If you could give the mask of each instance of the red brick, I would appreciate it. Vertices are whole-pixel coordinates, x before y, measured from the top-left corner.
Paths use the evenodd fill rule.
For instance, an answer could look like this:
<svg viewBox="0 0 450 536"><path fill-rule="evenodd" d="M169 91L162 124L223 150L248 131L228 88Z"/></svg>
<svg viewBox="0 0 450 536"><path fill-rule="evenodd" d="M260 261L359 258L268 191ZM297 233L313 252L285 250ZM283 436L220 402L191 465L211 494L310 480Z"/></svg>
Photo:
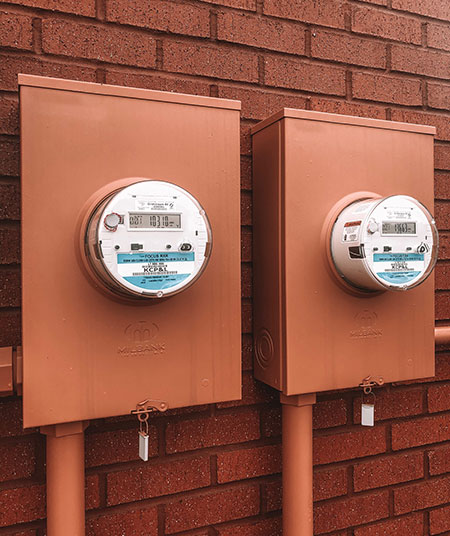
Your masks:
<svg viewBox="0 0 450 536"><path fill-rule="evenodd" d="M429 471L430 475L437 475L450 472L450 449L449 445L444 447L437 448L428 452Z"/></svg>
<svg viewBox="0 0 450 536"><path fill-rule="evenodd" d="M241 121L240 152L242 156L246 156L250 157L252 153L252 149L251 128L254 125L245 121ZM241 220L241 225L251 225L252 223L249 219L245 222ZM249 200L251 197L248 192L243 192L243 195L248 195Z"/></svg>
<svg viewBox="0 0 450 536"><path fill-rule="evenodd" d="M386 433L384 427L379 426L369 429L360 429L343 433L325 436L321 436L314 438L314 463L317 465L335 462L367 456L381 453L386 451Z"/></svg>
<svg viewBox="0 0 450 536"><path fill-rule="evenodd" d="M368 73L352 73L352 93L354 98L407 105L422 105L422 91L420 81Z"/></svg>
<svg viewBox="0 0 450 536"><path fill-rule="evenodd" d="M95 17L96 12L95 5L95 0L51 0L8 0L8 3L18 4L22 6L28 6L53 11L57 11L71 13L93 17Z"/></svg>
<svg viewBox="0 0 450 536"><path fill-rule="evenodd" d="M306 63L298 59L291 59L275 56L267 56L265 59L265 81L267 85L277 87L284 87L319 93L326 93L341 96L345 95L345 70L340 68L319 64Z"/></svg>
<svg viewBox="0 0 450 536"><path fill-rule="evenodd" d="M242 376L242 399L235 401L231 401L219 403L217 406L223 408L247 405L258 404L268 402L272 402L278 398L276 391L265 384L255 379L249 373Z"/></svg>
<svg viewBox="0 0 450 536"><path fill-rule="evenodd" d="M293 54L301 55L305 55L305 29L295 23L281 22L271 19L267 19L252 15L232 12L218 13L217 22L217 36L219 40L228 41L261 48L265 48Z"/></svg>
<svg viewBox="0 0 450 536"><path fill-rule="evenodd" d="M450 172L444 172L436 171L435 176L435 180L434 184L435 190L435 199L443 199L450 200Z"/></svg>
<svg viewBox="0 0 450 536"><path fill-rule="evenodd" d="M112 513L93 518L88 518L86 524L86 536L92 536L118 535L125 536L158 536L158 514L156 506L147 508L136 509Z"/></svg>
<svg viewBox="0 0 450 536"><path fill-rule="evenodd" d="M386 119L386 111L383 107L374 105L369 105L352 102L348 102L343 100L330 100L319 97L312 96L310 100L310 110L347 115L380 119Z"/></svg>
<svg viewBox="0 0 450 536"><path fill-rule="evenodd" d="M421 22L416 19L393 14L376 9L363 7L354 7L352 13L352 31L357 33L366 34L409 43L420 44L422 35Z"/></svg>
<svg viewBox="0 0 450 536"><path fill-rule="evenodd" d="M23 428L22 417L22 398L6 399L0 399L0 413L2 417L0 420L0 437L10 437L24 435L34 431L34 429L29 429L25 431ZM2 344L1 346L6 346L6 344ZM42 435L42 441L45 441Z"/></svg>
<svg viewBox="0 0 450 536"><path fill-rule="evenodd" d="M6 526L33 521L44 518L46 514L45 505L45 487L41 485L33 485L33 486L10 489L0 491L0 526Z"/></svg>
<svg viewBox="0 0 450 536"><path fill-rule="evenodd" d="M332 400L318 401L313 407L313 429L329 428L344 425L347 423L347 409L345 400L341 399Z"/></svg>
<svg viewBox="0 0 450 536"><path fill-rule="evenodd" d="M200 81L192 79L183 79L178 77L162 76L158 73L138 74L129 72L117 71L111 71L107 70L105 74L105 82L109 84L131 87L136 87L140 88L157 90L199 95L210 96L210 84Z"/></svg>
<svg viewBox="0 0 450 536"><path fill-rule="evenodd" d="M42 25L42 47L45 52L52 54L90 59L113 63L133 65L141 67L154 67L156 59L156 43L155 39L144 33L113 27L107 27L75 23L57 20L43 20Z"/></svg>
<svg viewBox="0 0 450 536"><path fill-rule="evenodd" d="M435 169L450 170L450 145L441 145L435 144L435 149L434 153L435 159Z"/></svg>
<svg viewBox="0 0 450 536"><path fill-rule="evenodd" d="M252 298L252 266L247 263L241 263L241 298Z"/></svg>
<svg viewBox="0 0 450 536"><path fill-rule="evenodd" d="M450 492L450 477L435 479L399 488L393 490L394 496L394 514L398 515L443 504L449 502Z"/></svg>
<svg viewBox="0 0 450 536"><path fill-rule="evenodd" d="M343 467L333 470L328 470L314 471L314 501L319 501L347 494L348 489L347 468Z"/></svg>
<svg viewBox="0 0 450 536"><path fill-rule="evenodd" d="M240 523L231 527L216 528L218 536L282 536L282 527L281 518L270 518L262 521L252 522L244 524Z"/></svg>
<svg viewBox="0 0 450 536"><path fill-rule="evenodd" d="M383 390L376 390L375 395L375 420L378 421L421 414L423 412L422 389L406 390L397 390L393 387L391 391ZM362 400L360 396L354 399L354 423L358 425L361 421L361 404Z"/></svg>
<svg viewBox="0 0 450 536"><path fill-rule="evenodd" d="M223 414L212 417L200 418L188 420L168 422L166 432L166 449L168 453L180 452L221 445L237 443L251 440L259 438L259 417L257 411L246 411L233 414Z"/></svg>
<svg viewBox="0 0 450 536"><path fill-rule="evenodd" d="M0 175L9 176L19 176L19 163L20 155L18 142L15 140L0 140Z"/></svg>
<svg viewBox="0 0 450 536"><path fill-rule="evenodd" d="M446 110L450 109L450 85L428 82L427 86L428 90L428 105L433 108L443 109Z"/></svg>
<svg viewBox="0 0 450 536"><path fill-rule="evenodd" d="M450 530L450 506L446 506L438 509L433 510L429 513L429 517L430 535L441 534L445 532Z"/></svg>
<svg viewBox="0 0 450 536"><path fill-rule="evenodd" d="M266 483L264 490L266 508L267 512L270 512L282 509L282 488L281 477L277 478L279 479Z"/></svg>
<svg viewBox="0 0 450 536"><path fill-rule="evenodd" d="M439 238L439 249L438 258L441 260L446 260L450 259L450 234L440 233Z"/></svg>
<svg viewBox="0 0 450 536"><path fill-rule="evenodd" d="M0 346L15 346L20 345L21 341L21 316L20 311L0 311Z"/></svg>
<svg viewBox="0 0 450 536"><path fill-rule="evenodd" d="M428 388L428 408L431 413L436 412L445 411L450 409L450 383L445 385L433 385Z"/></svg>
<svg viewBox="0 0 450 536"><path fill-rule="evenodd" d="M271 15L277 17L291 19L307 23L318 24L338 28L344 28L345 23L344 16L344 3L340 0L328 0L325 2L318 2L315 0L265 0L263 10L264 14Z"/></svg>
<svg viewBox="0 0 450 536"><path fill-rule="evenodd" d="M251 157L245 156L241 156L240 164L241 186L241 190L252 190L252 161Z"/></svg>
<svg viewBox="0 0 450 536"><path fill-rule="evenodd" d="M27 437L17 442L13 443L8 443L0 445L0 482L24 478L28 478L32 476L34 472L36 463L35 448L33 441Z"/></svg>
<svg viewBox="0 0 450 536"><path fill-rule="evenodd" d="M436 320L448 320L450 317L450 293L444 292L440 292L436 294L435 303L435 312Z"/></svg>
<svg viewBox="0 0 450 536"><path fill-rule="evenodd" d="M242 340L242 365L243 371L247 371L252 370L253 349L252 336L248 335L243 335Z"/></svg>
<svg viewBox="0 0 450 536"><path fill-rule="evenodd" d="M450 216L449 212L450 206L447 202L443 201L435 201L435 218L438 229L446 230L450 229Z"/></svg>
<svg viewBox="0 0 450 536"><path fill-rule="evenodd" d="M20 263L20 229L14 225L14 226L0 229L0 264Z"/></svg>
<svg viewBox="0 0 450 536"><path fill-rule="evenodd" d="M435 281L436 289L441 289L450 290L450 265L446 264L438 263L435 268Z"/></svg>
<svg viewBox="0 0 450 536"><path fill-rule="evenodd" d="M436 354L436 374L433 380L437 381L450 380L450 360L448 352L443 354Z"/></svg>
<svg viewBox="0 0 450 536"><path fill-rule="evenodd" d="M320 30L315 30L311 39L311 53L313 57L335 61L359 65L384 68L386 65L386 47L384 43L378 41L365 39L354 36L333 33Z"/></svg>
<svg viewBox="0 0 450 536"><path fill-rule="evenodd" d="M17 135L19 132L19 117L18 102L16 99L0 96L0 134L13 135Z"/></svg>
<svg viewBox="0 0 450 536"><path fill-rule="evenodd" d="M405 110L392 110L392 114L391 119L395 121L399 121L407 123L423 124L426 125L435 126L437 130L436 134L436 138L442 140L450 141L450 122L448 117L441 115Z"/></svg>
<svg viewBox="0 0 450 536"><path fill-rule="evenodd" d="M84 67L68 64L54 63L35 58L0 55L0 89L14 92L17 88L17 75L18 73L57 77L58 78L92 81L96 81L96 72L94 68Z"/></svg>
<svg viewBox="0 0 450 536"><path fill-rule="evenodd" d="M280 436L282 432L281 411L281 407L275 407L261 413L261 419L262 433L264 437L273 437Z"/></svg>
<svg viewBox="0 0 450 536"><path fill-rule="evenodd" d="M259 513L259 486L246 486L244 487L237 487L198 496L192 496L180 499L175 502L167 504L166 509L165 529L167 535L195 528L256 515Z"/></svg>
<svg viewBox="0 0 450 536"><path fill-rule="evenodd" d="M21 285L20 272L18 268L9 268L0 271L0 307L19 307L21 302L21 296L20 289Z"/></svg>
<svg viewBox="0 0 450 536"><path fill-rule="evenodd" d="M433 48L446 50L449 51L450 49L450 30L448 25L430 23L427 26L427 38L428 46Z"/></svg>
<svg viewBox="0 0 450 536"><path fill-rule="evenodd" d="M218 482L223 483L277 473L281 472L281 445L270 445L268 446L257 447L250 449L243 449L225 452L218 454L217 459L217 466Z"/></svg>
<svg viewBox="0 0 450 536"><path fill-rule="evenodd" d="M201 0L202 2L206 2L210 4L214 4L237 8L252 11L256 11L256 0Z"/></svg>
<svg viewBox="0 0 450 536"><path fill-rule="evenodd" d="M252 225L252 197L251 193L247 192L241 192L241 225Z"/></svg>
<svg viewBox="0 0 450 536"><path fill-rule="evenodd" d="M244 334L253 332L252 331L253 323L253 319L252 312L253 312L251 303L242 303L241 310L242 308L242 314L241 329Z"/></svg>
<svg viewBox="0 0 450 536"><path fill-rule="evenodd" d="M258 79L258 60L257 55L249 52L238 49L234 50L228 48L226 53L223 49L210 45L196 44L168 41L164 43L164 60L163 58L164 69L168 71L192 74L239 81L256 82Z"/></svg>
<svg viewBox="0 0 450 536"><path fill-rule="evenodd" d="M14 13L1 11L0 14L0 46L8 47L17 49L28 50L32 50L33 46L33 36L32 19L31 17Z"/></svg>
<svg viewBox="0 0 450 536"><path fill-rule="evenodd" d="M423 515L419 513L406 516L396 519L392 519L368 526L354 529L354 536L373 536L412 535L410 536L423 534L424 528Z"/></svg>
<svg viewBox="0 0 450 536"><path fill-rule="evenodd" d="M426 417L410 421L392 424L392 446L393 450L398 450L412 447L422 445L450 440L450 415L437 415L430 417Z"/></svg>
<svg viewBox="0 0 450 536"><path fill-rule="evenodd" d="M241 100L242 104L241 117L247 119L263 119L285 107L292 108L302 109L306 107L306 99L300 95L285 94L264 90L238 88L219 85L218 92L218 96L224 98ZM251 184L249 185L247 180L245 184L247 190Z"/></svg>
<svg viewBox="0 0 450 536"><path fill-rule="evenodd" d="M314 524L315 530L314 534L320 534L377 520L388 517L389 513L388 501L389 497L387 490L385 492L336 500L335 502L316 505L314 515L315 515Z"/></svg>
<svg viewBox="0 0 450 536"><path fill-rule="evenodd" d="M251 262L252 258L252 235L251 231L246 229L241 229L241 260L244 262ZM449 251L450 253L450 248Z"/></svg>
<svg viewBox="0 0 450 536"><path fill-rule="evenodd" d="M450 70L450 55L425 49L416 48L400 45L392 45L392 57L391 61L392 65L392 70L416 74L420 74L432 77L445 78Z"/></svg>
<svg viewBox="0 0 450 536"><path fill-rule="evenodd" d="M444 20L450 20L450 5L442 0L392 0L392 8L395 9L402 10Z"/></svg>
<svg viewBox="0 0 450 536"><path fill-rule="evenodd" d="M129 470L114 472L107 475L107 505L113 505L172 494L208 486L211 482L209 457L197 457L184 460L170 460L162 462L148 463Z"/></svg>
<svg viewBox="0 0 450 536"><path fill-rule="evenodd" d="M87 475L85 483L85 495L86 509L88 510L98 508L100 505L100 488L99 475Z"/></svg>
<svg viewBox="0 0 450 536"><path fill-rule="evenodd" d="M138 444L138 438L136 429L130 429L86 434L86 447L85 451L86 459L86 466L90 467L129 461L139 459ZM157 456L158 448L157 432L155 426L149 426L149 457Z"/></svg>
<svg viewBox="0 0 450 536"><path fill-rule="evenodd" d="M209 9L202 6L185 5L166 0L154 0L151 2L142 2L139 0L129 0L125 2L122 0L107 0L106 7L106 18L108 21L137 26L172 33L184 34L202 37L209 37Z"/></svg>
<svg viewBox="0 0 450 536"><path fill-rule="evenodd" d="M354 487L354 491L361 491L418 479L423 478L424 474L423 453L417 452L392 456L355 465L353 473Z"/></svg>

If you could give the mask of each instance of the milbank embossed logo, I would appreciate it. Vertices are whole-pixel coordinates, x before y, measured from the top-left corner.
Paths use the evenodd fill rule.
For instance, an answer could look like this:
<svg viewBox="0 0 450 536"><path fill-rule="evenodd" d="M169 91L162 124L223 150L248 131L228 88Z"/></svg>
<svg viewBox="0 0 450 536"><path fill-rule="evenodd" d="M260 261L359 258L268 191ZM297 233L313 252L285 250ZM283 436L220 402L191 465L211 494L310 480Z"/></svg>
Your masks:
<svg viewBox="0 0 450 536"><path fill-rule="evenodd" d="M382 330L377 327L377 323L378 317L376 313L368 310L364 310L355 315L355 320L358 327L350 332L350 338L376 338L381 337L383 333Z"/></svg>
<svg viewBox="0 0 450 536"><path fill-rule="evenodd" d="M157 341L159 328L155 323L151 323L144 321L138 321L127 326L124 331L127 342L125 345L118 347L118 354L123 357L143 357L153 355L162 355L165 351L165 344Z"/></svg>

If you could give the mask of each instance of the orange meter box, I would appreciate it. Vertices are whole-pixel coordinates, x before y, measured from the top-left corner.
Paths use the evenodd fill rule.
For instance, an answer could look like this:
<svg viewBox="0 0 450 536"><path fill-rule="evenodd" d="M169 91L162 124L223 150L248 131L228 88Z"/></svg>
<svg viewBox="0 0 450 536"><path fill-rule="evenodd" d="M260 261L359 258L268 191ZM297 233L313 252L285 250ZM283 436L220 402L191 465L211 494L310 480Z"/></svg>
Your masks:
<svg viewBox="0 0 450 536"><path fill-rule="evenodd" d="M381 383L427 377L434 375L434 279L431 275L437 253L437 234L431 212L433 208L433 127L290 109L285 109L253 127L254 298L255 376L288 395L355 387L370 377Z"/></svg>
<svg viewBox="0 0 450 536"><path fill-rule="evenodd" d="M29 427L127 414L149 399L164 409L237 399L241 397L240 322L240 257L239 102L221 99L20 75L21 140L22 154L22 262L23 274L24 426Z"/></svg>

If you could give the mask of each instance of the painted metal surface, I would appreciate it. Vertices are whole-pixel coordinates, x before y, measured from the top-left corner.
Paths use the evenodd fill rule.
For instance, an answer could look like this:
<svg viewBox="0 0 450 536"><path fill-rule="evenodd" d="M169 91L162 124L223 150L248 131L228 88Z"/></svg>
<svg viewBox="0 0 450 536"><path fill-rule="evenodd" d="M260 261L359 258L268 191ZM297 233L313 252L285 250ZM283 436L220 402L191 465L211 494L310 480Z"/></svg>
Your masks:
<svg viewBox="0 0 450 536"><path fill-rule="evenodd" d="M383 292L367 298L339 284L330 264L328 242L329 230L340 210L350 202L362 197L368 192L381 196L404 194L414 197L430 209L434 206L433 185L433 128L429 127L303 111L284 110L253 129L254 299L255 377L290 395L354 387L369 375L389 382L434 376L434 277L404 294Z"/></svg>
<svg viewBox="0 0 450 536"><path fill-rule="evenodd" d="M241 397L240 324L240 248L239 103L233 101L20 75L22 166L22 207L24 399L24 423L25 427L98 418L129 413L140 402L147 399L164 400L170 408L237 399ZM157 303L141 305L115 299L85 275L79 252L79 232L86 209L113 181L126 180L130 177L165 180L179 185L196 197L208 213L214 235L214 247L209 264L200 278L186 291Z"/></svg>

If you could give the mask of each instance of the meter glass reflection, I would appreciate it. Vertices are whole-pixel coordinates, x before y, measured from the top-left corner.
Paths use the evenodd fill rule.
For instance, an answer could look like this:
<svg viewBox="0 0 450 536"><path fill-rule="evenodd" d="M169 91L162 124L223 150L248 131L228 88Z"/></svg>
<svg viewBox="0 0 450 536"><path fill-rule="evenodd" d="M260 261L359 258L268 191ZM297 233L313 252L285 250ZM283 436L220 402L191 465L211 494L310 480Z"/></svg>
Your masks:
<svg viewBox="0 0 450 536"><path fill-rule="evenodd" d="M129 213L129 227L137 229L174 229L181 228L181 214L150 213Z"/></svg>
<svg viewBox="0 0 450 536"><path fill-rule="evenodd" d="M382 235L389 235L393 234L398 235L416 234L416 222L398 222L382 221Z"/></svg>

